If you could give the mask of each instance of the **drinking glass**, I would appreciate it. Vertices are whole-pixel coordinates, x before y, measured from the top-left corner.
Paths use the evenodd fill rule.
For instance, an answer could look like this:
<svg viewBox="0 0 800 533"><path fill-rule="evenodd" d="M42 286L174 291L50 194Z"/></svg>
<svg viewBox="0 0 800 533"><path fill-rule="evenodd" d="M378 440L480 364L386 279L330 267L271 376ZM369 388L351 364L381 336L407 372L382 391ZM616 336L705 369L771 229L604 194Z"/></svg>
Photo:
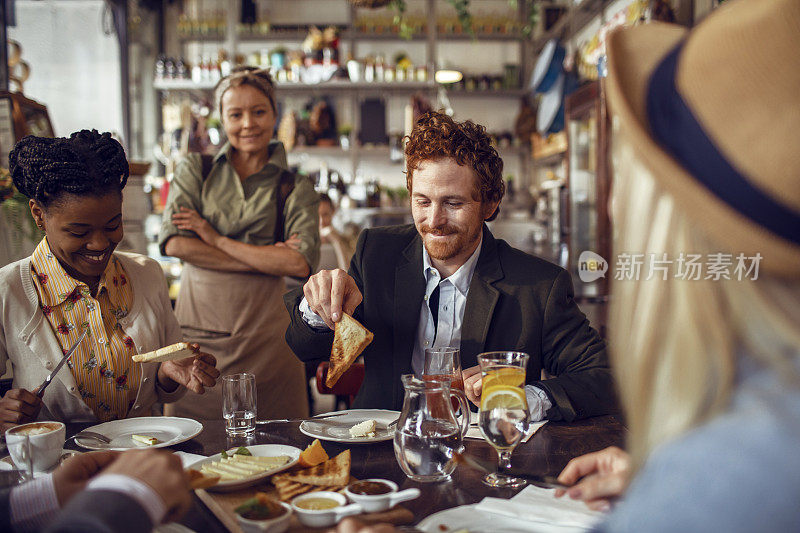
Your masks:
<svg viewBox="0 0 800 533"><path fill-rule="evenodd" d="M250 373L238 373L222 376L223 416L226 422L226 432L229 437L246 436L254 433L256 425L256 397L255 376Z"/></svg>
<svg viewBox="0 0 800 533"><path fill-rule="evenodd" d="M487 474L482 481L489 486L503 488L515 488L526 484L525 480L505 474L510 468L510 461L513 450L527 432L530 418L524 387L528 354L520 352L486 352L478 356L482 374L482 390L479 417L479 427L486 441L497 450L499 457L498 473Z"/></svg>
<svg viewBox="0 0 800 533"><path fill-rule="evenodd" d="M449 347L426 349L423 374L422 379L427 380L442 378L446 378L450 380L450 387L459 390L463 392L464 388L460 358L460 348Z"/></svg>

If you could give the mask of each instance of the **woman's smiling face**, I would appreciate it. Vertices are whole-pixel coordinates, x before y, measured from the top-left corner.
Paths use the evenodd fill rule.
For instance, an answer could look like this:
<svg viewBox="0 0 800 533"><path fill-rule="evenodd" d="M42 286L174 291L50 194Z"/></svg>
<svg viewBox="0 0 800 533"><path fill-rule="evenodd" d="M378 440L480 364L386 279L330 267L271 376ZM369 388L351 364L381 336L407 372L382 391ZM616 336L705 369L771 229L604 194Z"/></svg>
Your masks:
<svg viewBox="0 0 800 533"><path fill-rule="evenodd" d="M276 116L269 98L261 91L253 86L244 84L227 90L221 98L221 112L223 127L230 143L236 150L253 153L267 150L276 122Z"/></svg>
<svg viewBox="0 0 800 533"><path fill-rule="evenodd" d="M67 273L74 278L94 288L102 275L114 250L123 237L122 210L122 192L113 190L100 196L63 193L58 199L44 208L31 200L31 210L35 220L44 229L51 250Z"/></svg>

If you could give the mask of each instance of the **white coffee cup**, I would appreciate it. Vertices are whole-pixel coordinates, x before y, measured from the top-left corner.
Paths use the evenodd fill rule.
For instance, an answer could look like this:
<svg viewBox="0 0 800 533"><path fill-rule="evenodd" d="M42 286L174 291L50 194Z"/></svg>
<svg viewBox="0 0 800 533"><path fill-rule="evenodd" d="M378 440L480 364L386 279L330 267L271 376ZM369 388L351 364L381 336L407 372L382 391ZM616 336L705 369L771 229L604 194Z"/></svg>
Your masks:
<svg viewBox="0 0 800 533"><path fill-rule="evenodd" d="M26 434L30 441L30 452L34 472L41 472L46 471L55 465L61 456L65 440L66 429L64 423L53 421L41 421L21 425L8 429L5 433L9 453L17 468L27 471L28 465L26 458Z"/></svg>

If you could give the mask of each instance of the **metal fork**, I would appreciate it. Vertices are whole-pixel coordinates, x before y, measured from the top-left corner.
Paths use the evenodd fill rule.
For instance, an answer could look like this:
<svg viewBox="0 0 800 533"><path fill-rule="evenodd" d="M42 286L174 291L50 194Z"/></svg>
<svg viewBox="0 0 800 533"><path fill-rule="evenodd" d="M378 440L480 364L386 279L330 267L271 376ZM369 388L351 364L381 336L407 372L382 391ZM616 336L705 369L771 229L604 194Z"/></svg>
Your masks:
<svg viewBox="0 0 800 533"><path fill-rule="evenodd" d="M89 431L84 430L76 434L71 438L75 439L82 438L87 438L96 440L101 442L105 444L110 444L112 440L104 435L95 432Z"/></svg>

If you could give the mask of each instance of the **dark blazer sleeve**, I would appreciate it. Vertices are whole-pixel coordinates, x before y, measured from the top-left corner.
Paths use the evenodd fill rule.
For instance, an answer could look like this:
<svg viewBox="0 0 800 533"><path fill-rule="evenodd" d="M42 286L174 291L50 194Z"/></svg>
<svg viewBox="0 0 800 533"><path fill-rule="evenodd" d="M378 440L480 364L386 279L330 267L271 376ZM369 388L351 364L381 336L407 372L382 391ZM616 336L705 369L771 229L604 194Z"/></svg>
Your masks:
<svg viewBox="0 0 800 533"><path fill-rule="evenodd" d="M604 341L590 325L588 320L575 303L573 286L568 272L562 270L554 281L547 299L544 313L542 339L543 368L550 374L556 377L536 383L547 391L554 404L547 414L547 419L571 421L577 419L606 414L615 411L616 399Z"/></svg>
<svg viewBox="0 0 800 533"><path fill-rule="evenodd" d="M45 533L84 533L90 531L94 533L129 533L151 531L154 526L145 510L133 499L128 496L118 492L105 490L80 491L58 514L55 520L45 529Z"/></svg>
<svg viewBox="0 0 800 533"><path fill-rule="evenodd" d="M0 489L0 530L5 531L11 531L11 523L10 498L11 488Z"/></svg>
<svg viewBox="0 0 800 533"><path fill-rule="evenodd" d="M299 306L304 295L303 287L299 287L285 294L284 301L290 316L291 323L287 329L285 336L286 341L297 357L303 362L315 362L329 359L334 335L333 331L328 329L322 330L315 330L304 321ZM354 255L351 260L348 274L354 279L359 290L363 293L362 260L369 230L364 230L360 234ZM362 321L363 304L359 306L352 315L358 320Z"/></svg>

